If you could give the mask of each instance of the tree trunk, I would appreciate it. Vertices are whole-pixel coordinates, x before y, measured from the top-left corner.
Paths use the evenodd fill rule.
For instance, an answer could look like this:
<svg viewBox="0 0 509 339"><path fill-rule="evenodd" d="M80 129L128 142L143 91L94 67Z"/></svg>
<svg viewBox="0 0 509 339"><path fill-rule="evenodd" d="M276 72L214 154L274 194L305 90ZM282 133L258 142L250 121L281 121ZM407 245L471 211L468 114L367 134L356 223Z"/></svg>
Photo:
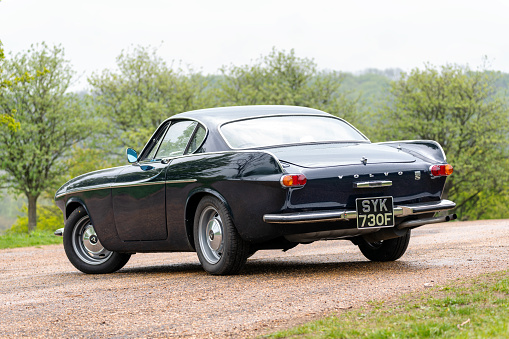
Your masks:
<svg viewBox="0 0 509 339"><path fill-rule="evenodd" d="M32 195L28 194L27 196L28 200L28 232L31 232L35 230L37 223L37 203L38 195Z"/></svg>

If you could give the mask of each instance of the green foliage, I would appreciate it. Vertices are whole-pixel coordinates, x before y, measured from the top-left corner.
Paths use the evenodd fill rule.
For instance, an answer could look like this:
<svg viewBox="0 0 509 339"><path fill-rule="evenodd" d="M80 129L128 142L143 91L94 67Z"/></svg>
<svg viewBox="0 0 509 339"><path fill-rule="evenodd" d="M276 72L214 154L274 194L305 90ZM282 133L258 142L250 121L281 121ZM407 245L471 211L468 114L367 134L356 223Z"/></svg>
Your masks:
<svg viewBox="0 0 509 339"><path fill-rule="evenodd" d="M314 61L306 58L298 58L293 49L288 53L274 49L269 55L258 59L254 64L241 66L226 66L221 69L222 76L218 81L218 88L216 93L218 104L223 106L240 105L257 105L264 104L305 106L323 110L353 122L359 121L359 117L356 113L356 99L352 100L347 98L341 87L344 77L343 73L332 71L318 71Z"/></svg>
<svg viewBox="0 0 509 339"><path fill-rule="evenodd" d="M0 133L5 129L12 131L16 131L19 127L19 123L11 116L16 112L13 111L9 112L0 114ZM0 91L11 86L12 86L12 82L9 78L5 78L3 74L4 68L3 64L5 57L3 46L2 42L0 40Z"/></svg>
<svg viewBox="0 0 509 339"><path fill-rule="evenodd" d="M497 95L495 84L496 74L492 72L473 71L467 68L449 65L437 69L428 64L424 70L414 70L409 74L404 74L401 79L392 83L392 100L383 113L378 130L380 140L417 139L425 139L436 140L442 145L450 163L454 166L455 172L447 181L444 197L452 198L458 205L457 210L463 219L478 217L472 207L482 199L486 201L507 191L507 182L509 178L509 168L507 159L508 127L508 107L504 97ZM509 216L509 209L504 207L504 215Z"/></svg>
<svg viewBox="0 0 509 339"><path fill-rule="evenodd" d="M383 302L373 303L370 307L358 308L268 336L274 338L280 338L297 336L301 337L340 338L430 338L434 337L451 338L486 338L490 337L505 338L509 336L509 326L507 322L509 315L509 285L508 270L480 276L471 280L456 281L446 286L404 296L399 299L388 304Z"/></svg>
<svg viewBox="0 0 509 339"><path fill-rule="evenodd" d="M8 131L9 130L14 132L18 130L20 126L19 122L16 121L13 116L14 111L13 113L4 113L0 114L0 131L2 131L5 127Z"/></svg>
<svg viewBox="0 0 509 339"><path fill-rule="evenodd" d="M41 205L38 209L37 220L37 224L36 231L53 232L57 229L64 227L62 213L58 207L54 205ZM6 234L17 234L28 233L28 224L28 208L25 203L21 209L22 216L18 217L16 222L12 226L9 230L6 231Z"/></svg>
<svg viewBox="0 0 509 339"><path fill-rule="evenodd" d="M37 227L33 230L29 232L28 209L25 203L21 209L22 216L18 217L16 222L12 226L12 227L0 235L0 249L22 247L36 246L62 243L62 238L54 235L54 231L60 228L64 227L62 213L58 207L54 205L43 205L38 207L37 222Z"/></svg>
<svg viewBox="0 0 509 339"><path fill-rule="evenodd" d="M123 51L117 59L118 71L105 70L100 74L94 74L88 80L91 86L96 104L95 108L106 123L102 131L103 137L98 143L99 147L114 156L123 156L126 147L131 147L140 150L158 125L164 120L172 115L186 111L204 107L202 91L207 84L199 73L195 73L191 70L186 73L183 69L170 67L156 54L156 50L151 48L137 47L131 51Z"/></svg>
<svg viewBox="0 0 509 339"><path fill-rule="evenodd" d="M2 179L9 189L17 193L24 193L28 200L29 230L35 229L36 223L36 204L38 198L44 191L59 186L55 179L66 170L62 160L68 153L71 146L81 141L91 134L95 123L86 107L86 103L75 94L67 92L74 74L69 63L64 57L64 50L60 47L50 47L44 44L34 46L26 52L18 54L4 63L7 74L37 74L30 82L14 82L8 87L0 92L0 108L3 114L11 113L11 108L15 109L12 117L21 124L18 130L3 130L0 136L0 168L6 172Z"/></svg>

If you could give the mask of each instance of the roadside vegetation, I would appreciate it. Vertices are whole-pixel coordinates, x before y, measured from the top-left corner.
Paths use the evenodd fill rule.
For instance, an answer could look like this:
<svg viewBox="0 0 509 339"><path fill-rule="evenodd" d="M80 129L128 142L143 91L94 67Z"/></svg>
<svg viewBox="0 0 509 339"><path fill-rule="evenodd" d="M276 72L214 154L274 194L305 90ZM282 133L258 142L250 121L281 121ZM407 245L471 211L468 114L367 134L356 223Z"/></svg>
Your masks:
<svg viewBox="0 0 509 339"><path fill-rule="evenodd" d="M36 230L29 233L26 232L22 233L18 233L9 231L4 234L0 235L0 249L13 248L26 247L47 245L58 244L62 244L62 237L55 236L53 231L41 230Z"/></svg>
<svg viewBox="0 0 509 339"><path fill-rule="evenodd" d="M455 281L444 286L436 286L420 292L411 293L390 301L374 301L364 308L353 309L337 314L284 331L265 336L271 338L432 338L509 338L509 271L501 271L496 273L484 274L473 279Z"/></svg>

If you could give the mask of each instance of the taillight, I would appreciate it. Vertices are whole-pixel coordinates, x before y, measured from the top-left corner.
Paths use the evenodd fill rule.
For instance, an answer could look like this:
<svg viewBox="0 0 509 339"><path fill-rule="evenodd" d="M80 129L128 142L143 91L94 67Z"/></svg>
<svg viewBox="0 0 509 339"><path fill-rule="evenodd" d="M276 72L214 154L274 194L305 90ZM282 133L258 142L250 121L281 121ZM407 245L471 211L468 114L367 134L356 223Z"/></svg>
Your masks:
<svg viewBox="0 0 509 339"><path fill-rule="evenodd" d="M283 175L280 180L282 186L285 187L302 187L306 184L307 180L306 176L302 174L291 174L287 175Z"/></svg>
<svg viewBox="0 0 509 339"><path fill-rule="evenodd" d="M437 177L438 176L448 176L452 174L453 172L453 166L449 164L444 164L446 165L434 165L430 166L430 171L432 175L433 176Z"/></svg>

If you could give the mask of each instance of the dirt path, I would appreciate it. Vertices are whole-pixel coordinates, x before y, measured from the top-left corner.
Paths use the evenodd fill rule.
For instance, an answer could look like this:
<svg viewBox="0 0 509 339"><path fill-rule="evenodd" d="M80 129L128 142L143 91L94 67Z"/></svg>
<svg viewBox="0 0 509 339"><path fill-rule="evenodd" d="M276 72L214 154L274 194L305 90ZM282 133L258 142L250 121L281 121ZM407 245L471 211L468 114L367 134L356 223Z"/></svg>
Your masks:
<svg viewBox="0 0 509 339"><path fill-rule="evenodd" d="M430 285L443 283L457 278L473 276L485 272L509 269L509 220L486 221L440 224L425 226L414 231L408 252L399 261L388 263L373 263L366 261L355 246L345 241L318 242L310 245L301 245L285 253L278 251L263 251L256 254L249 260L241 275L228 277L213 277L202 271L195 253L138 254L118 273L107 275L86 275L78 272L67 260L62 246L5 250L0 250L0 337L160 337L179 336L200 337L253 336L332 312L360 305L370 300L388 298L401 293L422 289Z"/></svg>

